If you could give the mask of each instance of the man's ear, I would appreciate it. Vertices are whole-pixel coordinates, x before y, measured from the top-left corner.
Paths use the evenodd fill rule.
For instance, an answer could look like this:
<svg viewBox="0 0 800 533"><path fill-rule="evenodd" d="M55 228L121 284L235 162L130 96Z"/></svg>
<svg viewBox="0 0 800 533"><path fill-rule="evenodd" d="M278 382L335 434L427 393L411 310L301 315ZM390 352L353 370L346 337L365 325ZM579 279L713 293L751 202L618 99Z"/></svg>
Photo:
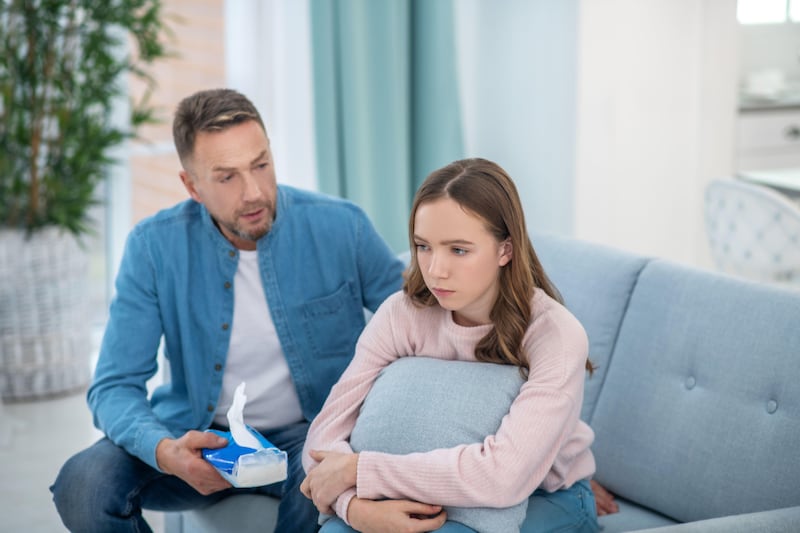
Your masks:
<svg viewBox="0 0 800 533"><path fill-rule="evenodd" d="M513 247L509 237L500 244L500 249L499 266L505 266L512 260L513 256Z"/></svg>
<svg viewBox="0 0 800 533"><path fill-rule="evenodd" d="M181 170L179 173L180 178L184 186L191 197L191 198L200 203L203 203L198 193L193 180L186 170Z"/></svg>

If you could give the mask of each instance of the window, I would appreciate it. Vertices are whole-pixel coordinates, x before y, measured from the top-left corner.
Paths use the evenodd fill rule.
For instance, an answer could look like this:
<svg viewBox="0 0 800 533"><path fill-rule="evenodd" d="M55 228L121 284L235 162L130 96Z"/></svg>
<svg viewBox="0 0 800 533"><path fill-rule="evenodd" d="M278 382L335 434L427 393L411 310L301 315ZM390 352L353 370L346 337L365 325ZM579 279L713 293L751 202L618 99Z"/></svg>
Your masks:
<svg viewBox="0 0 800 533"><path fill-rule="evenodd" d="M737 15L738 21L742 24L767 24L791 22L800 22L800 0L738 0L737 5Z"/></svg>
<svg viewBox="0 0 800 533"><path fill-rule="evenodd" d="M800 0L792 0L789 5L789 19L793 22L800 22Z"/></svg>

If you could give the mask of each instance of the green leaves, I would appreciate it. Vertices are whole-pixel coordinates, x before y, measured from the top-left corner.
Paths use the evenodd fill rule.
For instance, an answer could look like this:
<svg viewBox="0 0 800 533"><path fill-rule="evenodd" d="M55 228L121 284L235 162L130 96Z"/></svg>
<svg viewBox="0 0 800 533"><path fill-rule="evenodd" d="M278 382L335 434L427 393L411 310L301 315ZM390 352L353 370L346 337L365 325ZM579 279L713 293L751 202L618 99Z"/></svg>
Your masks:
<svg viewBox="0 0 800 533"><path fill-rule="evenodd" d="M103 180L111 160L109 154L112 148L134 135L141 125L155 121L155 115L146 98L131 104L130 129L123 129L111 121L111 113L116 100L125 94L126 74L145 80L149 93L155 83L146 70L154 61L167 56L163 38L167 30L162 21L162 6L158 0L0 0L0 225L24 228L30 231L49 225L57 225L79 235L88 230L87 211L93 205L96 186ZM135 44L134 53L128 53L126 44L130 42Z"/></svg>

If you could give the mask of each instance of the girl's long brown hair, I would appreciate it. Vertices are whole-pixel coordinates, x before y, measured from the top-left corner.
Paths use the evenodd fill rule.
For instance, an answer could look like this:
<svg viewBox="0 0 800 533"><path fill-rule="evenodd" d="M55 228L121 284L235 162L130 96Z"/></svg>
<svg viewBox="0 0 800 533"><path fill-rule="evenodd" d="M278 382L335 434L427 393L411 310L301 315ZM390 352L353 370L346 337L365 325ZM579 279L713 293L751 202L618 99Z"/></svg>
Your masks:
<svg viewBox="0 0 800 533"><path fill-rule="evenodd" d="M431 173L417 191L412 206L409 223L409 239L412 258L405 274L404 291L416 305L433 306L437 301L425 284L419 267L414 239L416 213L420 205L442 198L451 198L463 208L481 219L490 233L500 242L510 239L512 247L512 260L500 269L498 296L489 314L494 328L476 344L475 355L478 361L516 365L526 372L529 368L528 360L522 355L522 341L531 319L531 302L535 288L539 288L558 302L563 303L561 296L546 274L536 254L528 236L522 207L516 187L504 169L492 161L478 158L456 161ZM590 373L594 368L587 358L586 367Z"/></svg>

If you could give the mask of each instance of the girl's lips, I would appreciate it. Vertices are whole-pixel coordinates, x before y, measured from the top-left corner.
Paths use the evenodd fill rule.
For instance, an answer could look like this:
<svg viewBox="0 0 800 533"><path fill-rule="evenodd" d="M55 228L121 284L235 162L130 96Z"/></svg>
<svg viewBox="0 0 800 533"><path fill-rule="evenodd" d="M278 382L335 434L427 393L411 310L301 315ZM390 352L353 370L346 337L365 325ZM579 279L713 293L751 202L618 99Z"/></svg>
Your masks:
<svg viewBox="0 0 800 533"><path fill-rule="evenodd" d="M432 288L434 289L431 289L434 294L439 297L445 297L450 295L454 293L456 291L450 290L436 288Z"/></svg>

